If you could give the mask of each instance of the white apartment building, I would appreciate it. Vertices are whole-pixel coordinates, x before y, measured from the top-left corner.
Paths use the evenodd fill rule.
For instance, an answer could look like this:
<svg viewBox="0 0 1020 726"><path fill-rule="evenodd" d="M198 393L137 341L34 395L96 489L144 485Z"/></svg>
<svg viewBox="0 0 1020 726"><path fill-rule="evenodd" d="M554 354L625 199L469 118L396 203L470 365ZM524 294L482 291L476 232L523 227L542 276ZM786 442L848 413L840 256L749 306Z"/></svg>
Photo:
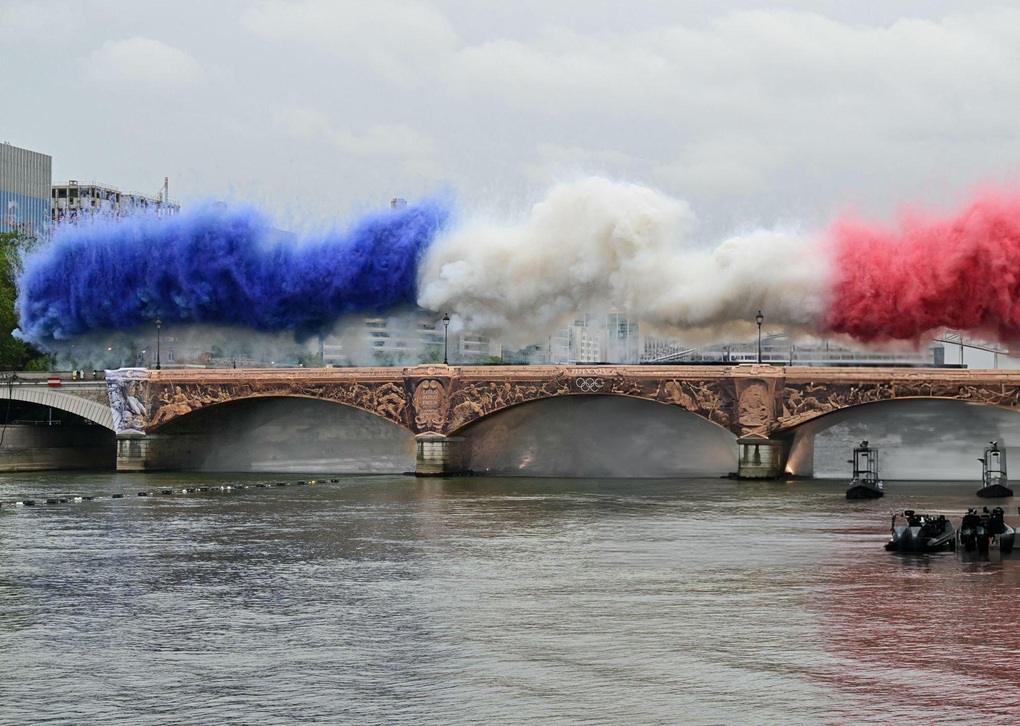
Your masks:
<svg viewBox="0 0 1020 726"><path fill-rule="evenodd" d="M101 215L116 216L141 211L147 211L162 215L179 213L180 206L169 201L168 190L168 182L165 178L164 186L158 194L153 196L130 192L123 192L112 186L95 182L81 182L73 180L51 186L50 215L52 223L73 222L86 215Z"/></svg>

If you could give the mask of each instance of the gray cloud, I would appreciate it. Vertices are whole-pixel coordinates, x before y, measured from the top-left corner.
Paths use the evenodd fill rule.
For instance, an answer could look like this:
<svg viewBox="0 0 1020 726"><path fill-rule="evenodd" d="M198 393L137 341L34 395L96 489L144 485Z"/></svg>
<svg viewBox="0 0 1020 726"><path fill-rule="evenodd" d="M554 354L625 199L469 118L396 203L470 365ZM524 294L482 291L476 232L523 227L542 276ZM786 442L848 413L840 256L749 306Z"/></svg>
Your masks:
<svg viewBox="0 0 1020 726"><path fill-rule="evenodd" d="M1020 33L1020 12L982 2L902 2L898 3L784 2L782 10L770 2L522 2L496 5L457 0L425 2L224 1L183 0L170 6L108 0L88 4L0 0L0 62L19 71L5 79L5 94L27 101L4 108L3 140L53 155L56 178L97 178L129 189L156 190L168 175L173 195L187 201L211 195L264 204L286 224L351 216L396 196L416 197L447 185L457 190L462 207L521 211L542 199L552 182L589 173L647 185L690 204L700 221L695 238L714 247L730 233L794 221L819 227L848 207L870 216L889 216L901 202L934 205L956 202L976 182L1014 178L1020 158L1020 58L1014 40ZM78 67L91 81L65 71Z"/></svg>
<svg viewBox="0 0 1020 726"><path fill-rule="evenodd" d="M168 90L186 86L200 81L204 74L200 64L186 52L155 39L136 36L123 40L105 42L102 47L81 61L80 68L83 80L92 85L112 90L134 93L164 93Z"/></svg>

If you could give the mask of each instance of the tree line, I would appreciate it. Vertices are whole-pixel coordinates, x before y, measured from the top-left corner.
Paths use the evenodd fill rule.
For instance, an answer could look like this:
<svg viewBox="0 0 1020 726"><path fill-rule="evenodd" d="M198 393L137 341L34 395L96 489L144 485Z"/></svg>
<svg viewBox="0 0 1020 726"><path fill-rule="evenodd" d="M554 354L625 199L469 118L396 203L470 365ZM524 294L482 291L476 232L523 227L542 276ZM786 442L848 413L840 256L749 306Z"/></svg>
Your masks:
<svg viewBox="0 0 1020 726"><path fill-rule="evenodd" d="M0 232L0 370L49 370L52 363L51 357L25 342L13 336L13 331L19 326L15 305L17 294L17 279L20 272L24 254L32 249L37 241L35 237L16 231Z"/></svg>

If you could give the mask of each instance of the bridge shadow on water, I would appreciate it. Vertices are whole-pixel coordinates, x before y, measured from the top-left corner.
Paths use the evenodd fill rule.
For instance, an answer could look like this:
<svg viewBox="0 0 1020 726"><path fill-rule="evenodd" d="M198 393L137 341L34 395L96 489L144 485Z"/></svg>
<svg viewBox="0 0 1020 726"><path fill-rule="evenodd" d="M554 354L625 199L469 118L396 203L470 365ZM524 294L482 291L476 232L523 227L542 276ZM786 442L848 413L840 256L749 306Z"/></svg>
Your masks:
<svg viewBox="0 0 1020 726"><path fill-rule="evenodd" d="M495 413L454 434L465 438L466 467L478 474L505 476L617 478L720 477L736 470L737 449L734 434L684 410L647 401L616 396L567 396L530 402ZM370 413L329 402L294 398L261 398L225 404L197 412L165 426L165 433L190 439L196 453L188 468L203 471L379 473L405 473L415 469L415 441L411 432ZM865 438L880 451L880 473L885 480L971 480L980 476L979 458L987 441L998 440L1010 456L1020 440L1020 417L1014 412L985 405L946 400L905 399L857 406L817 419L805 426L814 437L814 477L842 479L849 475L848 459L854 446Z"/></svg>
<svg viewBox="0 0 1020 726"><path fill-rule="evenodd" d="M187 437L198 452L188 467L198 471L244 472L403 473L415 469L415 440L410 432L371 413L330 402L299 398L262 398L238 401L201 410L168 424L163 430L169 435Z"/></svg>
<svg viewBox="0 0 1020 726"><path fill-rule="evenodd" d="M539 401L509 409L466 428L463 433L469 445L469 468L476 472L509 476L576 477L689 477L720 476L736 470L736 439L733 434L691 413L643 400L603 396L571 396Z"/></svg>

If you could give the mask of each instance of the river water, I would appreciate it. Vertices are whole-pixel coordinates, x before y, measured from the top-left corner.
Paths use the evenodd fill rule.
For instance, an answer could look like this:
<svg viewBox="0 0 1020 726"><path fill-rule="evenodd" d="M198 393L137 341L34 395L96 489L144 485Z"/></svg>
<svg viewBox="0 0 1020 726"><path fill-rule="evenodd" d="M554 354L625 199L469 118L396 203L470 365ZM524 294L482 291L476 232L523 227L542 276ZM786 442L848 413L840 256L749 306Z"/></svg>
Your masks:
<svg viewBox="0 0 1020 726"><path fill-rule="evenodd" d="M890 483L883 501L847 502L844 480L744 483L725 479L419 479L401 476L348 476L306 484L251 475L61 474L0 476L0 721L4 724L716 724L1017 723L1020 719L1020 632L1015 595L1020 576L1020 556L967 559L960 555L902 556L884 552L891 511L909 508L959 515L977 504L974 482ZM45 497L97 496L91 501L44 504ZM40 503L33 507L10 506L28 496ZM1010 521L1017 522L1017 505L1006 499ZM181 487L212 487L182 494Z"/></svg>

